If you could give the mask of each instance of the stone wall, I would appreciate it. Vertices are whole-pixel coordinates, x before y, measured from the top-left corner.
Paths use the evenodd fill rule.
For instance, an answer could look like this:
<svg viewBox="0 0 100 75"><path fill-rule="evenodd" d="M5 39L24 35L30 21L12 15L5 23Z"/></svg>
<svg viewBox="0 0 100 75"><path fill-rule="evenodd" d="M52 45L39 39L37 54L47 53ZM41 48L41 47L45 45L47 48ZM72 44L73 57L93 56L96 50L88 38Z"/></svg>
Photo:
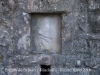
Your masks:
<svg viewBox="0 0 100 75"><path fill-rule="evenodd" d="M70 69L74 69L74 71L69 72L59 72L61 71L55 72L51 72L51 75L99 75L100 71L100 25L99 27L100 21L100 0L0 0L0 75L40 75L40 72L36 72L30 71L32 72L23 71L19 70L17 73L16 69L22 68L26 69L31 68L37 69L41 67L41 64L50 65L52 69L53 68L57 68L57 69L61 68L66 69L64 68ZM44 14L42 13L48 14L46 13L53 14L61 14L62 18L61 33L62 40L61 38L61 51L60 53L56 53L40 52L34 51L32 46L32 42L31 35L32 37L31 26L31 14L36 14L34 13ZM88 71L75 71L75 68L86 69L88 69Z"/></svg>

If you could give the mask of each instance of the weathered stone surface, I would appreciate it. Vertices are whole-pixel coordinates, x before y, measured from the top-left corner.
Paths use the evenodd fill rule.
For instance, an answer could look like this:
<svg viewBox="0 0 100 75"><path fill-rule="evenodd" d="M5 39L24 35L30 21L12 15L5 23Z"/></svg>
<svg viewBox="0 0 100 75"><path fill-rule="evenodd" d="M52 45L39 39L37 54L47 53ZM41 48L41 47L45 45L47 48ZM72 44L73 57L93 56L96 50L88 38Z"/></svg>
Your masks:
<svg viewBox="0 0 100 75"><path fill-rule="evenodd" d="M98 11L94 12L89 12L89 22L90 34L91 32L94 33L100 33L99 31L100 31L99 27L100 28L99 26L100 22L100 12Z"/></svg>
<svg viewBox="0 0 100 75"><path fill-rule="evenodd" d="M100 40L96 39L97 40L90 40L86 41L88 42L88 48L91 52L92 55L96 57L100 56L100 50L99 52L100 44L99 42Z"/></svg>
<svg viewBox="0 0 100 75"><path fill-rule="evenodd" d="M66 73L62 72L52 72L51 75L99 75L100 69L100 46L99 48L100 42L99 44L100 38L100 12L100 0L0 0L0 71L0 75L39 75L41 71L37 72L6 72L5 69L6 67L11 68L40 68L41 63L42 64L51 65L51 67L60 68L72 68L76 67L83 68L88 68L93 70L90 72L70 72ZM32 41L30 37L31 35L31 22L32 16L30 15L35 13L36 15L36 13L41 14L41 13L48 14L46 13L57 14L61 14L61 22L62 20L61 29L61 52L59 53L54 53L46 51L41 52L35 51L34 52L32 48L36 49L31 45L31 43Z"/></svg>
<svg viewBox="0 0 100 75"><path fill-rule="evenodd" d="M98 0L89 0L88 5L89 3L88 9L89 7L89 11L95 11L93 12L97 11L100 11L100 1Z"/></svg>
<svg viewBox="0 0 100 75"><path fill-rule="evenodd" d="M86 60L85 65L86 67L90 67L92 69L99 69L100 66L99 62L100 64L100 60L98 58L100 57L93 57L90 59L86 59L85 62ZM88 63L89 62L91 63Z"/></svg>

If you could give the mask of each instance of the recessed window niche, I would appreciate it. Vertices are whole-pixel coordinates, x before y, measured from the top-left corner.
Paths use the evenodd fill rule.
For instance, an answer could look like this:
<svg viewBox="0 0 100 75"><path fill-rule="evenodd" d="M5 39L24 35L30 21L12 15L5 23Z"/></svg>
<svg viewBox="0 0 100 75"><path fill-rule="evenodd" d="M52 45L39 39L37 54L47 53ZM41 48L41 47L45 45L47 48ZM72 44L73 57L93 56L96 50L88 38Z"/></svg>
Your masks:
<svg viewBox="0 0 100 75"><path fill-rule="evenodd" d="M97 12L90 12L89 15L89 21L88 19L89 23L89 27L91 32L94 33L99 33L100 35L100 12L96 11Z"/></svg>
<svg viewBox="0 0 100 75"><path fill-rule="evenodd" d="M47 51L52 52L59 53L61 49L61 18L60 14L31 14L31 42L32 46L31 44L32 50L43 51Z"/></svg>

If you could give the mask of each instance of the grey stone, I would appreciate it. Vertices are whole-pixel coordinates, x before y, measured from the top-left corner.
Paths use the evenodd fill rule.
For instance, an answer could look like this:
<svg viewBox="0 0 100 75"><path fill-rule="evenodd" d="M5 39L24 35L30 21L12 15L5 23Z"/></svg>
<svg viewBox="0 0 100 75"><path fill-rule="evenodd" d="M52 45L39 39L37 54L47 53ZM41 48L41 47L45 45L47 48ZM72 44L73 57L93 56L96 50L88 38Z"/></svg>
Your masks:
<svg viewBox="0 0 100 75"><path fill-rule="evenodd" d="M59 53L61 49L60 46L61 48L61 35L60 37L61 29L61 19L60 15L52 14L33 14L32 16L32 20L31 33L32 37L31 35L32 43L31 41L32 46L31 44L33 50L35 50L34 46L35 44L36 50L39 50L37 51L41 50L39 51L44 50L45 50L57 53Z"/></svg>
<svg viewBox="0 0 100 75"><path fill-rule="evenodd" d="M99 52L100 46L100 25L100 0L0 0L0 69L3 69L1 73L1 70L0 73L2 75L40 75L40 71L38 72L5 72L5 68L7 67L12 68L41 68L41 65L50 65L51 67L58 68L78 68L76 67L83 68L88 68L92 70L91 72L51 72L51 75L99 75L100 71L100 50ZM57 15L60 14L61 16L61 30L58 29L59 32L61 32L61 42L56 44L60 44L59 46L61 45L61 49L57 49L57 48L54 43L52 49L55 47L57 50L55 51L61 51L59 52L50 52L47 50L41 50L39 51L31 44L34 43L31 36L33 36L32 34L36 32L32 32L32 20L32 13L33 15L38 14L53 14ZM53 33L52 31L56 31L54 30L50 31ZM45 45L49 46L46 44L45 44ZM45 30L45 25L44 28Z"/></svg>

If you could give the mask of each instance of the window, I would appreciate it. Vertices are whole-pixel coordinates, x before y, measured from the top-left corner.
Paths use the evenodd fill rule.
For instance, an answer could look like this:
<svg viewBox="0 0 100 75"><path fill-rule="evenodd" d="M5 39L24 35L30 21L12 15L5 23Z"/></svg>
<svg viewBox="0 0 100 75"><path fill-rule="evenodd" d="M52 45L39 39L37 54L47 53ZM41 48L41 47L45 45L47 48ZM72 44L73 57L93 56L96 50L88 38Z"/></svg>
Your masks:
<svg viewBox="0 0 100 75"><path fill-rule="evenodd" d="M61 18L59 14L32 14L32 19L31 32L32 38L31 36L32 42L31 40L32 45L32 49L36 48L34 49L36 50L40 50L41 51L46 50L47 51L59 53L60 52L61 44Z"/></svg>

